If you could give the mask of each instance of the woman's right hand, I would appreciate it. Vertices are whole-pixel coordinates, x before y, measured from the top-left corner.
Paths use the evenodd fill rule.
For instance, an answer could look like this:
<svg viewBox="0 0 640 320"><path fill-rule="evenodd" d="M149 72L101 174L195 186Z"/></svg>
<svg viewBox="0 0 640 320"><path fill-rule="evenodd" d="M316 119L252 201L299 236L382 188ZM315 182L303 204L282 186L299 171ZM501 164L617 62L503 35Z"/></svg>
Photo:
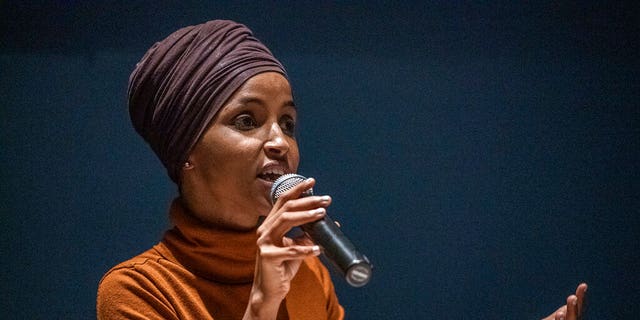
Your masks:
<svg viewBox="0 0 640 320"><path fill-rule="evenodd" d="M310 256L318 256L321 250L306 237L294 239L285 236L294 227L321 219L326 213L326 208L331 202L331 198L327 196L311 196L299 198L303 192L313 187L316 180L309 178L281 195L272 208L269 214L257 230L258 237L257 244L258 248L253 286L244 319L275 319L277 315L280 304L289 291L291 281L296 274L303 260Z"/></svg>

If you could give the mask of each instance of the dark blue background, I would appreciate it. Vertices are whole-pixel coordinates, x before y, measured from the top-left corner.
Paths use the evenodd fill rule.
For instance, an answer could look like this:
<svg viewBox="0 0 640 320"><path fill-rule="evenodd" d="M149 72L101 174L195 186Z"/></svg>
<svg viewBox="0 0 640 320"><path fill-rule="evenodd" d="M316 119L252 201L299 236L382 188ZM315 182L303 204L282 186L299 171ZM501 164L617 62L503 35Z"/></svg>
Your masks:
<svg viewBox="0 0 640 320"><path fill-rule="evenodd" d="M335 197L330 213L343 224L343 229L375 263L375 277L366 288L352 289L336 278L337 291L351 319L538 319L556 309L581 280L589 283L591 319L634 319L639 312L640 262L640 145L639 6L631 3L532 4L444 2L435 4L267 3L204 4L193 1L164 3L156 1L130 2L49 1L39 5L4 0L0 5L1 223L0 311L4 318L94 318L96 286L101 276L111 266L156 244L167 225L166 209L176 191L156 157L134 132L128 118L125 95L128 75L149 46L180 27L220 17L246 23L288 68L300 110L301 174L317 177L318 191Z"/></svg>

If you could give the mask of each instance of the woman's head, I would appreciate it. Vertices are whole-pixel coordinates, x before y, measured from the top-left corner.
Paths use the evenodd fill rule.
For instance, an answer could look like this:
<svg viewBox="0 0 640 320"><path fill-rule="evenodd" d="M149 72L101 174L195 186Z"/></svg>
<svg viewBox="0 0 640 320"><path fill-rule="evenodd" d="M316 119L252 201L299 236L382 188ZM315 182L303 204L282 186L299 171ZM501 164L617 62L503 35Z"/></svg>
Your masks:
<svg viewBox="0 0 640 320"><path fill-rule="evenodd" d="M135 130L146 140L165 166L169 175L174 182L180 184L180 172L191 151L203 135L218 112L234 93L251 77L266 72L275 72L286 76L284 68L280 63L262 43L254 37L249 29L242 25L231 21L215 20L203 24L182 28L151 47L137 65L129 80L129 111Z"/></svg>
<svg viewBox="0 0 640 320"><path fill-rule="evenodd" d="M269 189L272 181L281 173L296 172L299 159L297 144L294 135L296 112L290 86L283 67L263 44L258 41L246 27L231 21L216 20L178 30L150 48L131 74L129 81L129 111L135 129L149 144L165 166L171 179L179 185L183 202L197 217L206 222L232 228L245 229L254 227L259 216L267 214L270 208Z"/></svg>
<svg viewBox="0 0 640 320"><path fill-rule="evenodd" d="M192 150L182 173L181 189L183 201L200 220L229 228L246 229L255 227L259 216L267 214L271 207L269 192L273 182L280 174L296 172L299 161L298 145L295 138L296 110L288 81L280 73L268 72L253 76L240 87L220 110L202 137Z"/></svg>

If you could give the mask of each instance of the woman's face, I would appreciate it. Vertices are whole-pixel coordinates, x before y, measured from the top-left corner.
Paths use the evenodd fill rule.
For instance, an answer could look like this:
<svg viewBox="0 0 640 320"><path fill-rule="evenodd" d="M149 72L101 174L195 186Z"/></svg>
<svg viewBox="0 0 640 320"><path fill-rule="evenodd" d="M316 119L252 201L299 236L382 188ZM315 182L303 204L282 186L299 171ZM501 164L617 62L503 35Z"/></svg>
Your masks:
<svg viewBox="0 0 640 320"><path fill-rule="evenodd" d="M189 165L184 167L181 189L183 199L187 207L202 221L228 228L239 229L247 229L255 227L259 216L267 215L271 208L270 189L274 180L282 174L296 172L299 161L299 152L294 133L296 121L296 111L289 83L280 73L268 72L259 74L251 78L240 87L218 113L210 126L190 154Z"/></svg>

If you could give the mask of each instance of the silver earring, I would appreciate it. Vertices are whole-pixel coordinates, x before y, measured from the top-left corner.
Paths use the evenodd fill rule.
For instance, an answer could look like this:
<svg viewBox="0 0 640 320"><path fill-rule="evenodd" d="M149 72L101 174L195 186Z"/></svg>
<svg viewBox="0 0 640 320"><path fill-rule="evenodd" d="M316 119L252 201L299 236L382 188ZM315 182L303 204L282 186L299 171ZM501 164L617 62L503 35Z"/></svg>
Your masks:
<svg viewBox="0 0 640 320"><path fill-rule="evenodd" d="M193 165L188 161L187 161L183 164L183 168L189 168Z"/></svg>

